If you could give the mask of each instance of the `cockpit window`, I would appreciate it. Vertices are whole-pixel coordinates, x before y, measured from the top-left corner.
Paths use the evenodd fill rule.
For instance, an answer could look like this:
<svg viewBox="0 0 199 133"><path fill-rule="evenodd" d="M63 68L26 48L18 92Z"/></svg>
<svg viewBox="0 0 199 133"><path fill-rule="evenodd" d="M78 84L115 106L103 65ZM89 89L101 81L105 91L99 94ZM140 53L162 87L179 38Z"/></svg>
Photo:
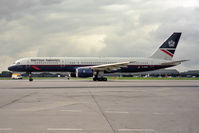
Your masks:
<svg viewBox="0 0 199 133"><path fill-rule="evenodd" d="M21 64L19 63L21 62L16 62L17 65Z"/></svg>

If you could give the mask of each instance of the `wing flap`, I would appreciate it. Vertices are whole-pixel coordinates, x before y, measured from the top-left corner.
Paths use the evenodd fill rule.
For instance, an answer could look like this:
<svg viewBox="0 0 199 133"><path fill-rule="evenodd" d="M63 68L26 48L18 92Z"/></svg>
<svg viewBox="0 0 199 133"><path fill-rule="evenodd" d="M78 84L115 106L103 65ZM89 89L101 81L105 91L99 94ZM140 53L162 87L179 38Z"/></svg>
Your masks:
<svg viewBox="0 0 199 133"><path fill-rule="evenodd" d="M104 64L100 65L87 67L93 69L95 71L105 71L110 72L114 70L117 70L123 67L127 67L128 65L129 64L134 62L136 61L129 61L125 62L122 62L110 64Z"/></svg>
<svg viewBox="0 0 199 133"><path fill-rule="evenodd" d="M121 68L122 67L127 67L129 63L132 63L129 61L127 62L122 62L110 64L105 64L91 67L94 69L92 70L101 71L108 71L109 72L113 70L117 70Z"/></svg>

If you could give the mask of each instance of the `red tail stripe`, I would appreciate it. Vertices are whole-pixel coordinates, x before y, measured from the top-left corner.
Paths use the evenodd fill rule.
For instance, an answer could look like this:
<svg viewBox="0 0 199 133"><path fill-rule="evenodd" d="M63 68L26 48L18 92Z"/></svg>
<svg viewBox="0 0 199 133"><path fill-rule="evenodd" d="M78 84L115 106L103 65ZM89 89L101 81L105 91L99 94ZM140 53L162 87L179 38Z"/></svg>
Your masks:
<svg viewBox="0 0 199 133"><path fill-rule="evenodd" d="M174 55L169 52L163 49L160 50L162 51L172 57L174 57L172 56Z"/></svg>
<svg viewBox="0 0 199 133"><path fill-rule="evenodd" d="M41 69L36 66L32 66L34 69L39 70Z"/></svg>

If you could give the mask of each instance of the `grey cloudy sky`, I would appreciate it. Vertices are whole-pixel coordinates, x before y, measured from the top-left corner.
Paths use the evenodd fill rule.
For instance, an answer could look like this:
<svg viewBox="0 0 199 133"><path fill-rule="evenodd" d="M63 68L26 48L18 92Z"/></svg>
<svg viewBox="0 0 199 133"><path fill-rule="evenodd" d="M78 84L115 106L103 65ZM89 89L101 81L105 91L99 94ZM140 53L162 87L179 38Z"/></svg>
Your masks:
<svg viewBox="0 0 199 133"><path fill-rule="evenodd" d="M199 69L199 60L198 56L199 44L199 28L198 24L199 20L199 2L196 0L168 0L164 1L156 0L30 0L0 0L0 70L7 70L7 67L16 60L23 57L44 56L125 56L141 56L145 57L150 56L155 49L168 37L174 32L177 31L184 32L174 58L177 59L190 59L190 61L176 67L178 70L183 71L191 69Z"/></svg>

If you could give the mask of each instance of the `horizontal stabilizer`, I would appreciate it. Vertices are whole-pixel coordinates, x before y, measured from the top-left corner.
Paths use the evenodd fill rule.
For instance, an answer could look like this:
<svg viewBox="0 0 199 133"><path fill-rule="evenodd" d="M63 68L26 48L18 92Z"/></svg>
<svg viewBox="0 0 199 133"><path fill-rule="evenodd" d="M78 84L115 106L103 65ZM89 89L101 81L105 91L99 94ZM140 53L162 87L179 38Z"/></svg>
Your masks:
<svg viewBox="0 0 199 133"><path fill-rule="evenodd" d="M180 60L178 61L174 61L162 63L161 65L175 65L173 66L181 64L183 62L188 61L190 60Z"/></svg>

